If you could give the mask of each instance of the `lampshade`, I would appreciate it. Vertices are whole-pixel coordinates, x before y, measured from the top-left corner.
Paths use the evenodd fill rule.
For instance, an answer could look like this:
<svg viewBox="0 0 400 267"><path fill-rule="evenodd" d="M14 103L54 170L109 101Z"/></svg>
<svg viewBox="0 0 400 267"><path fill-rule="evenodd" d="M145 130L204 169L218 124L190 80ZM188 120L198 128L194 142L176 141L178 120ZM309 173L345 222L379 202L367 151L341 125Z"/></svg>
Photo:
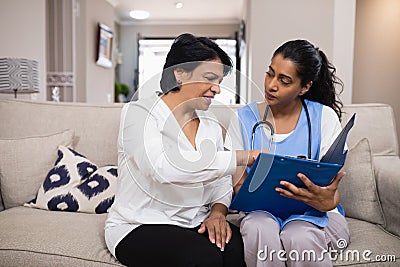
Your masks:
<svg viewBox="0 0 400 267"><path fill-rule="evenodd" d="M39 91L39 83L38 62L34 60L25 59L21 58L0 58L0 93L14 93L15 98L18 93L31 93Z"/></svg>

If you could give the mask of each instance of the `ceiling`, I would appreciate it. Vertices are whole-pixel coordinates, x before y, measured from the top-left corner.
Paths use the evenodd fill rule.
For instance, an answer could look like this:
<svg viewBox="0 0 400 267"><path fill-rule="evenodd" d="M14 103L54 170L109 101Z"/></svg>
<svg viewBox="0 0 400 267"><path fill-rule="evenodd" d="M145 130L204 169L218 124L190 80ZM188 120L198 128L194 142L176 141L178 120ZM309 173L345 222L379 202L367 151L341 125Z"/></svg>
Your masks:
<svg viewBox="0 0 400 267"><path fill-rule="evenodd" d="M201 24L236 23L240 22L243 16L243 8L245 0L106 0L115 7L115 20L121 24L157 24L161 23L180 24ZM150 12L150 17L145 20L135 20L129 17L129 12L134 9L145 10ZM175 8L175 2L182 2L184 6L180 9Z"/></svg>

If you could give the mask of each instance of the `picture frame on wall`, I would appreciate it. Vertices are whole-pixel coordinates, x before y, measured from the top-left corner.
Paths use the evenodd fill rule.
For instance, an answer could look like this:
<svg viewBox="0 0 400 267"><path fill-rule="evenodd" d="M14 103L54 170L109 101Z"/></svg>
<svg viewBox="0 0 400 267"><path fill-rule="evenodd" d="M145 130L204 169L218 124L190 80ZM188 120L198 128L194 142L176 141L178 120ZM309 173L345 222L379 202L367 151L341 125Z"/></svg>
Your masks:
<svg viewBox="0 0 400 267"><path fill-rule="evenodd" d="M103 67L110 68L112 67L112 49L113 33L111 29L103 23L99 23L98 26L98 35L97 56L97 62L96 60L97 65L99 65Z"/></svg>

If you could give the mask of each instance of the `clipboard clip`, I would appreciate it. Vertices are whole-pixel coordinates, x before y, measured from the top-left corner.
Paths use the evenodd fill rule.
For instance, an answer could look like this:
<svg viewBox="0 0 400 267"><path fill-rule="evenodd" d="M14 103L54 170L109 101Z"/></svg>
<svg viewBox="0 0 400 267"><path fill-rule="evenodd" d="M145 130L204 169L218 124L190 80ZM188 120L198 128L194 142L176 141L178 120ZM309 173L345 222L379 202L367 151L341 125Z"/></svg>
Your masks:
<svg viewBox="0 0 400 267"><path fill-rule="evenodd" d="M304 155L299 155L297 156L287 156L285 157L291 158L305 160L314 162L318 162L318 160L310 159L308 158Z"/></svg>

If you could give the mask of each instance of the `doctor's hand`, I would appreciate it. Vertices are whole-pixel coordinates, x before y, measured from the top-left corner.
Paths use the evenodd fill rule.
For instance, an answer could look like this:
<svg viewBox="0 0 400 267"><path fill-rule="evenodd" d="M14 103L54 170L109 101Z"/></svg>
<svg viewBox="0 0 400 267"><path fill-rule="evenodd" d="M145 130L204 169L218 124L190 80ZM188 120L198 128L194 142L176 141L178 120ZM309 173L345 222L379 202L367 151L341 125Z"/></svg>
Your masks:
<svg viewBox="0 0 400 267"><path fill-rule="evenodd" d="M345 172L339 172L328 186L322 187L315 184L308 179L308 177L301 173L297 175L300 180L305 184L306 188L300 188L287 181L281 181L279 184L287 188L281 188L277 187L275 190L283 196L301 201L311 206L320 211L326 212L335 208L338 206L340 199L338 188L338 184L345 174Z"/></svg>
<svg viewBox="0 0 400 267"><path fill-rule="evenodd" d="M214 244L222 251L224 251L225 245L231 240L232 232L229 223L226 221L227 207L220 203L217 203L213 205L211 212L209 216L201 225L198 231L199 234L204 234L207 230L209 237L210 242Z"/></svg>

